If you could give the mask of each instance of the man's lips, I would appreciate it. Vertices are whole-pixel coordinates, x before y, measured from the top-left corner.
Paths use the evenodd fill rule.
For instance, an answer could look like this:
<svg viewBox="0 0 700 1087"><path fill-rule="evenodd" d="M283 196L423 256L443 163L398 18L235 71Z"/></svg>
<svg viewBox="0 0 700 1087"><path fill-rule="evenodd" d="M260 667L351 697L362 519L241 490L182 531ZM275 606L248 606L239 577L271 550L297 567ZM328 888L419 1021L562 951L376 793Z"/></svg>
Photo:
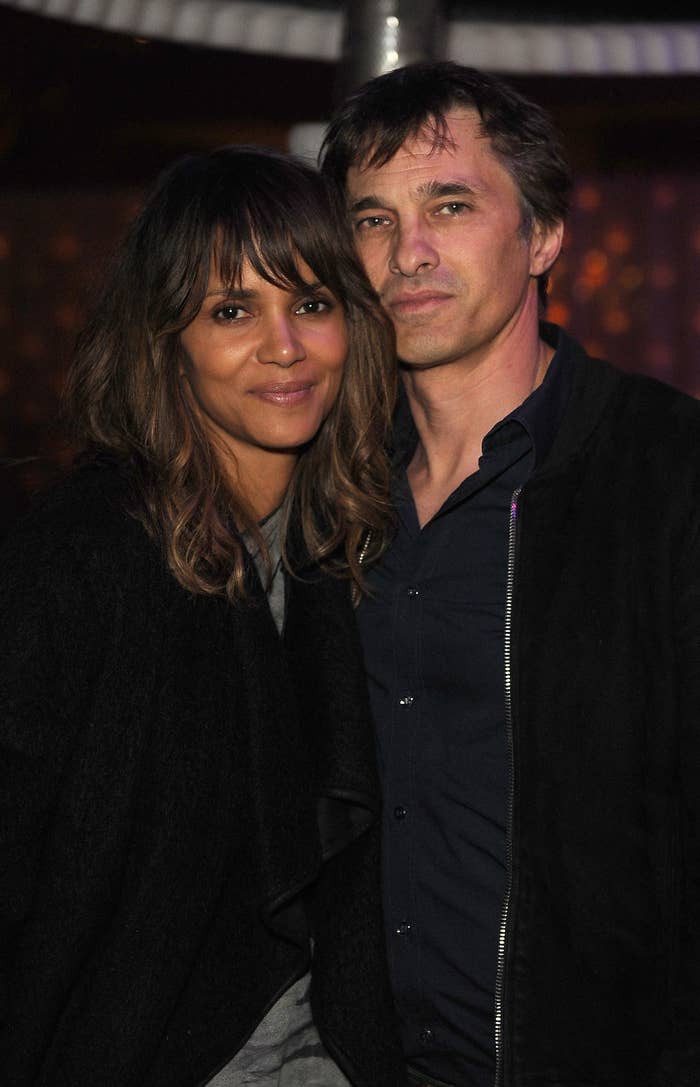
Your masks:
<svg viewBox="0 0 700 1087"><path fill-rule="evenodd" d="M452 295L448 292L435 289L424 289L419 291L403 292L383 297L384 305L399 317L428 313L451 299Z"/></svg>
<svg viewBox="0 0 700 1087"><path fill-rule="evenodd" d="M252 394L270 403L293 406L302 402L306 399L315 386L315 382L309 381L293 381L268 383L256 386L250 390Z"/></svg>

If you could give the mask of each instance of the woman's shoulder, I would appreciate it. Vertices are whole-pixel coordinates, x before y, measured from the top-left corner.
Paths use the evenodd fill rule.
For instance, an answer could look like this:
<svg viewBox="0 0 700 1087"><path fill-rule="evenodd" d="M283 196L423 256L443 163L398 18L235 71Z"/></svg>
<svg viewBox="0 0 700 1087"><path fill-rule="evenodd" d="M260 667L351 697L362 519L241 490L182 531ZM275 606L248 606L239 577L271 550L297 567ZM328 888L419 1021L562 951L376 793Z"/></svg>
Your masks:
<svg viewBox="0 0 700 1087"><path fill-rule="evenodd" d="M118 567L122 556L133 564L138 555L153 550L144 529L131 512L137 500L134 474L120 464L104 459L75 465L33 497L28 507L6 533L2 546L2 560L4 568L17 569L18 565L47 569L54 577L58 568L77 565L84 569L92 562L100 560Z"/></svg>

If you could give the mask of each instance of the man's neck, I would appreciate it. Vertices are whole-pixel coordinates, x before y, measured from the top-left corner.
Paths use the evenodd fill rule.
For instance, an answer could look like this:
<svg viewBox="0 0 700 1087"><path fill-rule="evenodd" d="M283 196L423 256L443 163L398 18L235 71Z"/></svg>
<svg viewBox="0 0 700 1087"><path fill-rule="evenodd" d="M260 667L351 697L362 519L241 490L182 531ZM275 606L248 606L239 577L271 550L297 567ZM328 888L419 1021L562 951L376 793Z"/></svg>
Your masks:
<svg viewBox="0 0 700 1087"><path fill-rule="evenodd" d="M468 370L458 362L428 369L404 371L404 382L419 440L407 473L421 527L427 523L461 482L477 470L484 437L498 422L518 407L543 380L554 351L538 338L518 356L501 352L484 359Z"/></svg>

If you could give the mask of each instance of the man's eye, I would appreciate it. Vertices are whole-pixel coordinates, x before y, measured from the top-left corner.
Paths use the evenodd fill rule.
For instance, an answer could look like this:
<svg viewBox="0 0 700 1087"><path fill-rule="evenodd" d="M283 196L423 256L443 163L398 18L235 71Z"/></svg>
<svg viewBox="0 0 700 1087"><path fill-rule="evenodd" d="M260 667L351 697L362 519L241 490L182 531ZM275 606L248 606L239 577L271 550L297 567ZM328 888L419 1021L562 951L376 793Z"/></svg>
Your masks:
<svg viewBox="0 0 700 1087"><path fill-rule="evenodd" d="M468 205L463 202L457 201L453 201L442 205L437 210L437 214L446 217L457 216L462 214L468 210Z"/></svg>
<svg viewBox="0 0 700 1087"><path fill-rule="evenodd" d="M355 229L359 231L367 231L391 225L391 221L387 216L377 215L372 215L356 221L355 225Z"/></svg>

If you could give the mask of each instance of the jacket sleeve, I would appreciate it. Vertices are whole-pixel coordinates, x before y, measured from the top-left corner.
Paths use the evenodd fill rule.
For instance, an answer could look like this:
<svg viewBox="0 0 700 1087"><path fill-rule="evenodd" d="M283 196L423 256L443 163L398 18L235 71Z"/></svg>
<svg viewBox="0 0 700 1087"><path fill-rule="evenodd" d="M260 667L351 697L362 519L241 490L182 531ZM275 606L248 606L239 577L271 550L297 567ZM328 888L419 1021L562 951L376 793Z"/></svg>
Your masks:
<svg viewBox="0 0 700 1087"><path fill-rule="evenodd" d="M22 531L6 542L0 555L0 873L0 1024L6 1021L14 960L25 920L31 909L47 826L70 744L75 715L71 708L78 669L66 667L79 625L74 594L60 572L61 560L52 562L36 533Z"/></svg>
<svg viewBox="0 0 700 1087"><path fill-rule="evenodd" d="M675 590L677 653L679 685L678 834L677 844L679 921L672 979L672 1034L653 1081L655 1087L696 1087L700 1082L700 529L693 534L687 531L687 547L677 561Z"/></svg>

